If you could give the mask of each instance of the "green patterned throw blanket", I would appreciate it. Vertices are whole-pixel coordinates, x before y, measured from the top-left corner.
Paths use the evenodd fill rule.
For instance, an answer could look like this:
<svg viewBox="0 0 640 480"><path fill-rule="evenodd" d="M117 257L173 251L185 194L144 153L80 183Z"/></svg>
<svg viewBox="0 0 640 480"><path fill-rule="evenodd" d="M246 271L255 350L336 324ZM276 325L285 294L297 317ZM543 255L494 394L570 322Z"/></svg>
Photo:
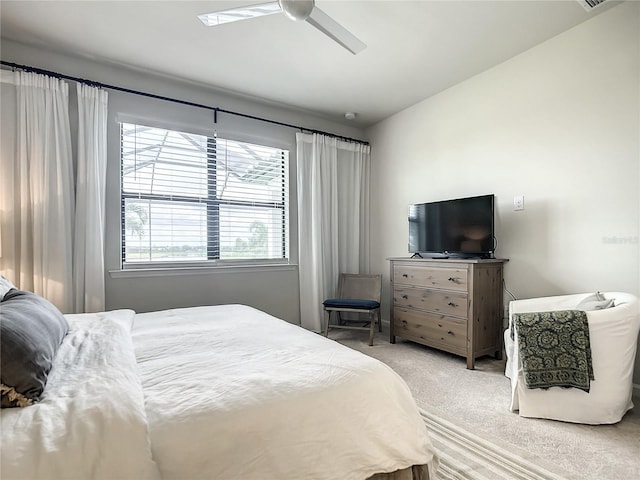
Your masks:
<svg viewBox="0 0 640 480"><path fill-rule="evenodd" d="M511 337L514 337L514 326L518 336L519 350L523 370L526 388L573 387L589 392L590 388L590 380L594 380L587 317L586 312L579 310L540 312L513 314Z"/></svg>

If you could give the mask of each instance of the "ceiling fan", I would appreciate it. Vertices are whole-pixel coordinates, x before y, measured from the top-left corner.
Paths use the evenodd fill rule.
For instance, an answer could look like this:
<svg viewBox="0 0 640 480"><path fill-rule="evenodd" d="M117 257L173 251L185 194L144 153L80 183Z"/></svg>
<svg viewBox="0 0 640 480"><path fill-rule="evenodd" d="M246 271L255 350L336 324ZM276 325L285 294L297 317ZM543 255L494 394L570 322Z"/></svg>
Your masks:
<svg viewBox="0 0 640 480"><path fill-rule="evenodd" d="M199 15L198 17L207 27L282 12L289 18L295 21L305 20L355 55L365 49L366 45L342 26L317 7L314 0L280 0L271 2L241 7Z"/></svg>

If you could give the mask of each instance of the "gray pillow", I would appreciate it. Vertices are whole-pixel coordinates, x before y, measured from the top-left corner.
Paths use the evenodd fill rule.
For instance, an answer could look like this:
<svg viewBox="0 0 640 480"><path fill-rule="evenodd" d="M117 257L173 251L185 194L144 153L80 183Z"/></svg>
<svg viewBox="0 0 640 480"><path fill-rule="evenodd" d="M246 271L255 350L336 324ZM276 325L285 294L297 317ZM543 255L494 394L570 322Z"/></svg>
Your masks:
<svg viewBox="0 0 640 480"><path fill-rule="evenodd" d="M68 323L59 310L47 300L31 292L12 289L0 300L0 357L1 407L26 406L38 401L44 389L52 365L59 347L68 331Z"/></svg>
<svg viewBox="0 0 640 480"><path fill-rule="evenodd" d="M614 299L606 299L604 295L599 292L593 294L586 297L582 300L579 303L575 308L576 310L589 311L599 310L604 309L611 308L615 306Z"/></svg>

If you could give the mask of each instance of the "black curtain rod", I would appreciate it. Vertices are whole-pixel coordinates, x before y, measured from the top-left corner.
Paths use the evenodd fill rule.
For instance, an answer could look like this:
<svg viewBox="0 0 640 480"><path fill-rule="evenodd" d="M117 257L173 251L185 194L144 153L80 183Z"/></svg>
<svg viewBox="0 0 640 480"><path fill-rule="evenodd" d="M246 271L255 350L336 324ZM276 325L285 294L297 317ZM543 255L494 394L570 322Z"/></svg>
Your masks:
<svg viewBox="0 0 640 480"><path fill-rule="evenodd" d="M214 112L214 122L217 123L217 114L222 113L241 117L273 124L299 130L303 132L320 134L351 142L369 145L369 143L364 141L326 132L264 118L197 103L135 90L71 76L35 67L28 66L0 60L0 64L11 68L46 75L79 83L99 88L103 88L146 97L210 110Z"/></svg>

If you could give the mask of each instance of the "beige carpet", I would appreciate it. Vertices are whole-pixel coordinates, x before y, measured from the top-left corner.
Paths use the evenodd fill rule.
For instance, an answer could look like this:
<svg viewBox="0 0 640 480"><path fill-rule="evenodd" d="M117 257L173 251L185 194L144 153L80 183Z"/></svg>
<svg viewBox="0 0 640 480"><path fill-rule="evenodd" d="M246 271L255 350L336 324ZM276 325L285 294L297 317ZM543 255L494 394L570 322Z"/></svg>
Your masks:
<svg viewBox="0 0 640 480"><path fill-rule="evenodd" d="M367 346L368 336L366 332L343 330L332 330L328 337L380 360L390 366L407 382L418 404L427 411L439 413L464 431L472 432L489 442L502 446L504 450L523 452L536 462L553 467L552 471L567 472L566 478L585 480L640 480L640 399L634 398L636 408L628 413L619 424L594 426L573 424L548 420L523 418L509 411L510 391L509 381L504 375L504 360L497 360L487 357L476 360L476 370L467 370L463 358L400 339L393 345L389 343L387 329L382 333L377 333L372 347ZM471 478L461 474L458 478Z"/></svg>

